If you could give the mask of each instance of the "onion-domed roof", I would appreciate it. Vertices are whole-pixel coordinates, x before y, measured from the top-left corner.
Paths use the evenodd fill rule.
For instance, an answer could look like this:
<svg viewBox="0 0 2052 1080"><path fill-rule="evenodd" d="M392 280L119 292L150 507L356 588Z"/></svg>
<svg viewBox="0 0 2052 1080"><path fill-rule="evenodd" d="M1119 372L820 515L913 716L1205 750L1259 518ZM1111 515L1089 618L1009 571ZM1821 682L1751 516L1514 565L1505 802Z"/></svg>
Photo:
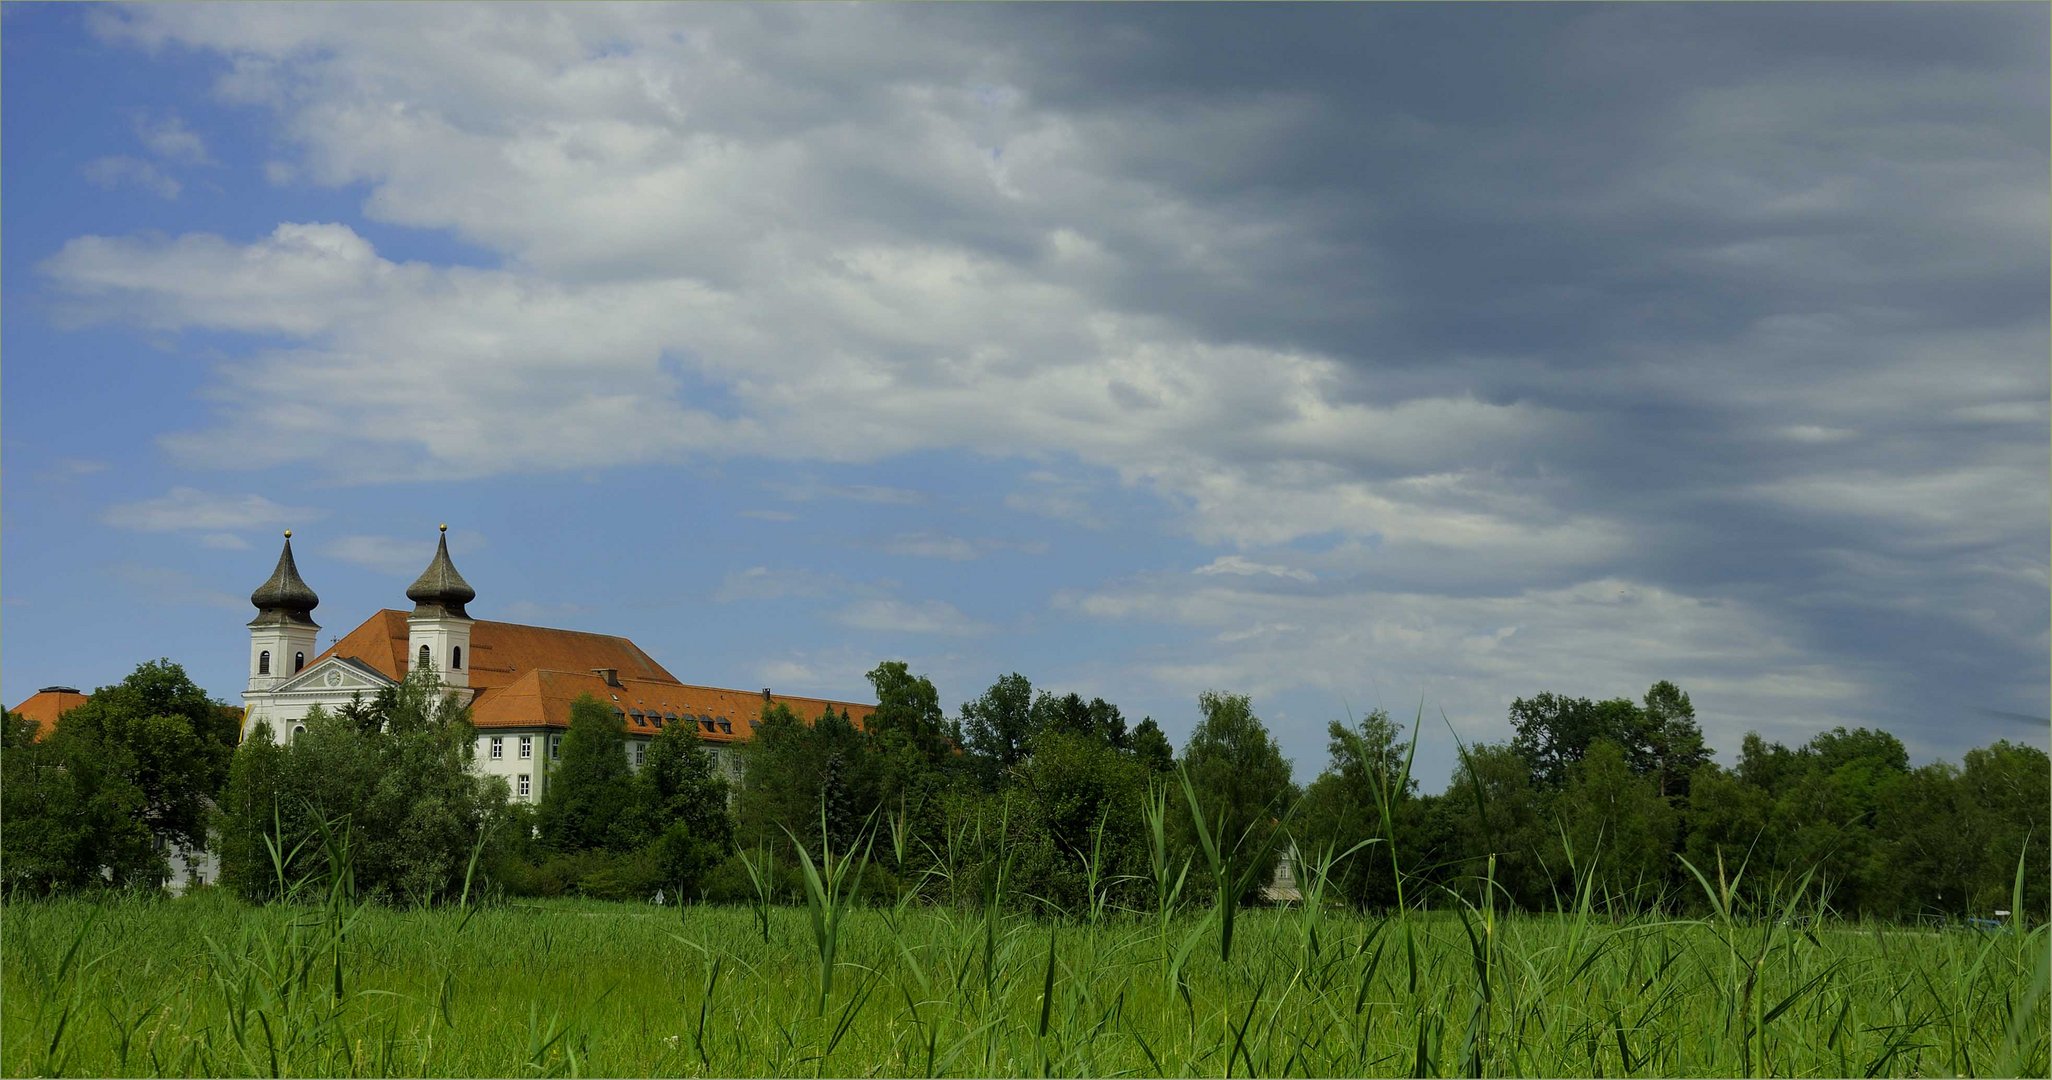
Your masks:
<svg viewBox="0 0 2052 1080"><path fill-rule="evenodd" d="M291 531L286 529L282 551L272 575L251 594L250 601L260 612L251 625L278 623L314 625L309 613L319 604L318 596L299 576L290 543Z"/></svg>
<svg viewBox="0 0 2052 1080"><path fill-rule="evenodd" d="M440 612L460 618L469 618L464 606L477 596L453 565L447 549L446 533L447 525L443 524L436 554L428 567L406 591L407 598L415 602L417 614Z"/></svg>

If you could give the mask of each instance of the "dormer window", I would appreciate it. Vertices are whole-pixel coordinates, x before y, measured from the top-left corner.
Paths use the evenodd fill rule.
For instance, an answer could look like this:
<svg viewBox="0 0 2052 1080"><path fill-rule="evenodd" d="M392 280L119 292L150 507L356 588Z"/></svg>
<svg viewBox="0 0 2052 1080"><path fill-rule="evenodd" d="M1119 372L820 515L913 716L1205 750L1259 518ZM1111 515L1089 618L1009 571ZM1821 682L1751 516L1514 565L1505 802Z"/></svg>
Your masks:
<svg viewBox="0 0 2052 1080"><path fill-rule="evenodd" d="M303 669L305 662L305 657L303 652L295 652L293 671L296 673Z"/></svg>
<svg viewBox="0 0 2052 1080"><path fill-rule="evenodd" d="M457 670L462 670L463 664L463 652L461 646L455 646L452 650L451 662L450 666L452 671Z"/></svg>
<svg viewBox="0 0 2052 1080"><path fill-rule="evenodd" d="M258 675L268 675L270 672L270 653L267 649L260 652L258 660Z"/></svg>
<svg viewBox="0 0 2052 1080"><path fill-rule="evenodd" d="M417 668L424 669L431 665L431 654L429 646L423 645L419 648Z"/></svg>

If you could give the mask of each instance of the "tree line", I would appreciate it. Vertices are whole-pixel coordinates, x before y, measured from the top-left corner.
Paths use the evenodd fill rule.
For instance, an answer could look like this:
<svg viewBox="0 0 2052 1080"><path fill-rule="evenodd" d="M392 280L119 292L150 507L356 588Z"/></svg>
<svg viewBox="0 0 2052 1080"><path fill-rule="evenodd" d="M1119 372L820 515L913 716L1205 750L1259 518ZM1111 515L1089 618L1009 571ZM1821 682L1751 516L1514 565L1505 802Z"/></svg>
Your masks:
<svg viewBox="0 0 2052 1080"><path fill-rule="evenodd" d="M864 724L831 710L812 718L767 704L732 785L689 724L665 728L633 770L616 716L595 698L577 701L539 805L512 801L502 781L469 770L476 732L427 671L338 711L315 710L289 742L259 723L237 751L235 711L211 701L170 661L155 661L66 715L48 738L11 713L4 728L0 884L13 895L162 883L171 848L213 845L224 887L257 902L342 873L361 895L412 904L506 893L737 901L798 895L800 858L854 852L867 860L861 888L872 898L968 902L999 893L1050 912L1146 906L1173 881L1184 895L1258 895L1286 859L1302 878L1323 868L1331 897L1368 910L1493 890L1497 904L1549 910L1586 891L1623 910L1701 910L1707 885L1765 897L1804 881L1817 902L1842 915L1902 919L1983 914L2007 905L2021 879L2026 911L2041 919L2047 907L2048 760L2044 750L2005 741L1914 769L1900 740L1882 730L1835 728L1792 748L1748 733L1729 768L1714 761L1686 692L1662 680L1636 701L1539 694L1511 703L1509 740L1465 746L1443 793L1423 794L1411 769L1418 734L1381 712L1329 726L1327 766L1303 789L1247 696L1201 694L1196 726L1178 751L1151 717L1132 724L1107 700L1047 692L1010 673L949 716L932 682L891 661L868 673L878 705Z"/></svg>

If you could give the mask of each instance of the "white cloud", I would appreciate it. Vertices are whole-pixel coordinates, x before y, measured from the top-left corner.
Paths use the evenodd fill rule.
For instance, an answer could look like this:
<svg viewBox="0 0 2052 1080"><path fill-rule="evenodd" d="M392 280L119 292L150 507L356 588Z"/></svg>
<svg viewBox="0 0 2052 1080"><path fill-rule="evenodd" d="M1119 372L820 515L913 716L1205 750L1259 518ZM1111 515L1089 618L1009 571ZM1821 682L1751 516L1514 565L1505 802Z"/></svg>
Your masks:
<svg viewBox="0 0 2052 1080"><path fill-rule="evenodd" d="M1455 596L1388 589L1324 593L1276 593L1234 574L1193 589L1166 574L1146 575L1114 588L1062 596L1056 606L1095 618L1159 623L1207 633L1167 659L1131 660L1129 672L1180 696L1224 685L1264 698L1302 687L1343 696L1370 693L1422 695L1434 713L1443 708L1464 738L1499 738L1510 698L1547 690L1592 697L1638 696L1656 679L1671 678L1693 694L1709 741L1729 758L1746 729L1798 741L1836 723L1861 723L1876 698L1875 672L1821 663L1794 645L1793 630L1766 611L1728 601L1701 599L1647 583L1606 577L1557 588L1532 588L1499 595Z"/></svg>
<svg viewBox="0 0 2052 1080"><path fill-rule="evenodd" d="M192 606L247 610L248 598L212 586L183 570L125 562L109 568L114 577L130 586L140 595L153 603L171 606Z"/></svg>
<svg viewBox="0 0 2052 1080"><path fill-rule="evenodd" d="M434 541L425 537L397 537L378 535L351 534L336 537L322 544L320 550L324 555L392 575L415 575L428 565L434 554ZM482 536L472 533L460 531L449 534L452 547L474 551L483 544Z"/></svg>
<svg viewBox="0 0 2052 1080"><path fill-rule="evenodd" d="M183 486L171 489L165 496L110 506L100 514L102 522L120 528L149 532L197 530L213 532L269 526L285 526L326 516L323 510L282 505L258 494L219 495Z"/></svg>
<svg viewBox="0 0 2052 1080"><path fill-rule="evenodd" d="M1226 555L1216 559L1211 563L1195 569L1192 573L1200 576L1227 575L1246 577L1270 576L1308 583L1316 580L1316 574L1306 570L1271 564L1258 563L1238 555Z"/></svg>
<svg viewBox="0 0 2052 1080"><path fill-rule="evenodd" d="M107 33L152 45L177 40L260 66L305 175L321 183L367 183L373 218L450 233L505 256L502 272L390 262L345 225L287 223L262 240L77 238L44 267L81 307L163 328L232 329L299 339L226 369L218 425L165 440L182 461L203 466L350 463L350 480L466 476L738 454L853 462L920 450L1040 455L1054 448L1189 506L1198 536L1238 544L1326 530L1372 528L1411 509L1403 498L1326 498L1333 480L1367 464L1383 470L1443 469L1464 456L1514 454L1556 427L1544 408L1447 396L1365 405L1343 396L1338 362L1320 353L1209 341L1167 320L1106 302L1105 274L1119 272L1117 249L1144 242L1197 272L1229 276L1241 224L1168 188L1107 171L1129 133L1035 106L1007 77L1002 52L950 63L939 27L834 12L776 25L751 14L610 10L510 20L486 40L454 13L404 11L376 31L312 12L244 18L140 10L104 20ZM1006 499L1014 509L1092 525L1104 522L1083 491L1036 484ZM998 258L989 246L931 228L936 205L956 206L1044 257ZM909 503L918 492L813 484L784 496ZM692 381L719 388L720 400L698 402L664 368L681 357ZM812 63L854 41L880 46L860 64ZM866 176L862 191L831 176Z"/></svg>
<svg viewBox="0 0 2052 1080"><path fill-rule="evenodd" d="M1042 554L1048 549L1044 541L1020 541L986 537L970 538L932 531L914 531L893 535L876 545L888 554L917 558L932 558L950 561L972 561L1000 551L1015 551L1027 554Z"/></svg>
<svg viewBox="0 0 2052 1080"><path fill-rule="evenodd" d="M136 134L150 152L160 158L185 165L212 165L214 161L201 137L187 128L182 118L173 113L158 118L138 117L135 124Z"/></svg>
<svg viewBox="0 0 2052 1080"><path fill-rule="evenodd" d="M765 566L756 566L728 573L712 597L716 603L729 603L745 600L775 600L789 598L816 599L848 593L854 586L838 576L799 569L775 569Z"/></svg>
<svg viewBox="0 0 2052 1080"><path fill-rule="evenodd" d="M176 199L182 191L181 183L149 161L122 155L96 157L81 167L81 173L87 181L98 187L109 190L126 185L136 186L164 199Z"/></svg>
<svg viewBox="0 0 2052 1080"><path fill-rule="evenodd" d="M974 635L988 632L991 628L966 616L951 604L935 600L912 602L889 598L875 598L857 602L841 610L834 618L843 625L860 630L916 634Z"/></svg>
<svg viewBox="0 0 2052 1080"><path fill-rule="evenodd" d="M804 502L822 499L833 499L884 505L916 505L928 501L925 493L908 489L887 486L858 484L838 485L810 481L802 483L780 483L771 485L771 489L788 501Z"/></svg>
<svg viewBox="0 0 2052 1080"><path fill-rule="evenodd" d="M217 550L247 550L251 545L243 538L231 533L209 533L198 537L201 547Z"/></svg>
<svg viewBox="0 0 2052 1080"><path fill-rule="evenodd" d="M53 462L48 471L50 475L69 478L75 478L98 474L107 471L110 467L108 462L95 459L72 458L66 457Z"/></svg>

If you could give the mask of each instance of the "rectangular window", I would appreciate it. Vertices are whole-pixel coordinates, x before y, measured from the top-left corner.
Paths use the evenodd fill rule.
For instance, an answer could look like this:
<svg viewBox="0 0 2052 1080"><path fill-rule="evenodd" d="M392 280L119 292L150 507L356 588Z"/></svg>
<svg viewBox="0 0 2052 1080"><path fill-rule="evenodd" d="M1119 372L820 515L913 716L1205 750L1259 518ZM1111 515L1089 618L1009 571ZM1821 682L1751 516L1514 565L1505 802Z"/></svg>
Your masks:
<svg viewBox="0 0 2052 1080"><path fill-rule="evenodd" d="M551 760L559 760L562 736L551 736L549 743L550 756Z"/></svg>
<svg viewBox="0 0 2052 1080"><path fill-rule="evenodd" d="M518 755L520 759L526 760L533 758L533 741L531 736L520 736L518 744Z"/></svg>
<svg viewBox="0 0 2052 1080"><path fill-rule="evenodd" d="M644 760L644 754L646 748L644 744L638 742L633 745L633 764L638 767L642 765Z"/></svg>
<svg viewBox="0 0 2052 1080"><path fill-rule="evenodd" d="M503 759L503 737L495 737L490 737L489 744L489 758L495 760Z"/></svg>
<svg viewBox="0 0 2052 1080"><path fill-rule="evenodd" d="M531 780L529 774L519 774L517 778L517 795L524 799L530 797L531 791Z"/></svg>

